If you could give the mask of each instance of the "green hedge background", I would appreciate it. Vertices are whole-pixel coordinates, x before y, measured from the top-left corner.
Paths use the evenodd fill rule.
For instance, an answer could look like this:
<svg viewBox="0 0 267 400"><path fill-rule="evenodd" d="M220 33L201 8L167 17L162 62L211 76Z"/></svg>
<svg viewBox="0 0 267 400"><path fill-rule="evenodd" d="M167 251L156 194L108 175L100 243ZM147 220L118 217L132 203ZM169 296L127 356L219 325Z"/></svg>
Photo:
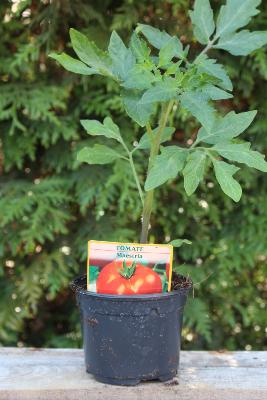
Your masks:
<svg viewBox="0 0 267 400"><path fill-rule="evenodd" d="M115 29L127 40L130 31L138 21L147 23L180 35L184 44L193 41L192 52L200 50L193 37L188 14L193 2L188 0L56 0L2 0L0 7L0 97L0 220L1 230L0 253L0 341L2 345L15 346L76 347L81 346L79 314L68 286L74 276L85 271L86 243L89 238L119 241L138 241L140 225L140 210L132 176L122 160L110 167L80 165L76 160L76 151L86 143L98 141L87 136L79 124L80 118L103 118L111 114L126 137L133 141L142 136L142 130L134 126L128 117L121 113L121 101L114 83L98 77L82 77L67 72L48 57L48 52L65 50L70 54L68 29L73 27L92 37L100 47L106 48L111 30ZM171 238L184 237L193 241L193 245L176 250L175 269L191 276L195 282L194 299L190 299L186 309L184 332L184 349L267 349L266 301L267 297L267 183L265 175L254 170L245 169L239 176L244 192L241 202L236 204L222 194L211 173L195 194L189 198L184 194L182 181L178 179L158 190L152 224L151 241L164 243ZM243 137L254 142L254 148L267 153L267 49L261 49L246 57L234 57L223 52L218 53L219 61L225 64L234 83L234 99L220 102L221 111L259 109L256 121ZM183 145L196 131L196 122L185 113L178 109L172 119L177 129L171 142ZM255 29L267 29L267 2L261 5L262 13L256 17L251 25ZM148 157L139 154L139 175L144 178L144 168ZM213 0L212 5L216 8L224 2Z"/></svg>

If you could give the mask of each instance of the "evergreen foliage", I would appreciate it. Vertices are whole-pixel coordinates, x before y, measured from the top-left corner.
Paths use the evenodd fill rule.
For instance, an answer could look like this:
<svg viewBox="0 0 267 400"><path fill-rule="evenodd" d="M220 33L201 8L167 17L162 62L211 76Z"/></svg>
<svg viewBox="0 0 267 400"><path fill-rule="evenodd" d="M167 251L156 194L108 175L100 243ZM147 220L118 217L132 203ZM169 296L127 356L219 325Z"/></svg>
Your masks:
<svg viewBox="0 0 267 400"><path fill-rule="evenodd" d="M55 56L63 65L73 63L69 69L84 74L82 76L65 71L47 56L52 51L59 53L69 45L68 29L73 26L72 39L76 40L80 59L86 62L80 48L82 39L76 30L95 38L97 47L106 50L111 32L114 28L126 42L139 20L144 23L139 28L156 49L167 39L164 35L152 43L147 24L156 26L180 37L182 42L173 41L159 56L163 66L172 54L179 54L193 40L192 51L197 54L201 48L194 38L205 44L214 30L211 17L205 31L199 26L192 31L187 14L193 4L187 0L150 1L106 0L100 4L90 1L38 2L28 0L15 3L5 1L0 4L1 23L0 62L0 121L1 133L0 222L2 230L0 246L1 265L0 298L0 338L3 345L77 346L81 344L78 314L68 287L71 278L84 270L87 238L123 241L137 241L141 208L131 171L122 158L116 156L116 145L111 150L109 137L99 138L96 123L94 136L89 137L79 123L79 119L104 120L108 136L117 134L109 117L119 126L127 145L139 140L144 149L147 145L143 129L136 128L129 118L123 114L118 87L112 80L90 75L94 72L83 63L69 61L77 56L68 49L69 56ZM159 188L156 197L152 241L165 242L176 237L188 237L194 244L176 249L175 269L194 278L196 299L190 302L185 315L185 343L188 348L216 348L243 349L247 345L260 350L266 343L266 300L267 244L266 227L267 219L266 178L259 172L245 168L238 173L244 194L238 204L226 197L214 183L213 171L208 171L206 182L201 182L197 194L187 197L183 189L183 181L179 178ZM196 68L221 80L221 88L229 92L232 88L228 75L235 85L234 102L229 96L217 101L217 107L233 125L235 116L230 111L234 108L239 113L259 109L254 123L243 135L243 140L253 142L254 151L266 152L267 100L266 96L267 58L265 48L257 50L247 57L242 57L247 51L244 45L235 57L223 51L211 50L211 56L219 59L219 63L204 57ZM188 99L184 99L185 108L174 113L171 125L180 128L166 133L169 144L183 146L198 136L205 139L224 158L243 163L245 159L233 159L233 149L216 141L216 135L210 138L208 124L198 133L198 124L186 109ZM246 0L250 3L251 16L240 15L239 26L230 26L223 36L219 26L220 39L213 45L236 55L235 35L251 35L250 31L262 31L266 27L267 5L261 3L259 16L254 5L260 1ZM78 151L85 146L95 147L106 146L114 164L100 165L82 165L76 158ZM91 44L91 56L98 57L97 73L112 75L104 56ZM143 41L139 42L133 36L130 47L140 59L147 59L148 50ZM133 60L125 48L120 60L114 58L121 68L120 76L124 78ZM139 167L138 173L142 178L147 156L145 152L135 152ZM150 108L140 107L136 112L142 126ZM247 143L236 142L244 158L249 150ZM125 90L138 83L134 76L125 82ZM224 8L219 20L227 19L231 9ZM195 6L191 15L193 21L202 10ZM111 54L119 39L114 35L110 49ZM131 110L135 97L124 100ZM221 165L215 165L215 172L219 181ZM162 95L169 96L168 82ZM194 191L190 180L187 193ZM215 9L223 3L214 0ZM227 75L221 67L221 63L226 66ZM249 22L249 31L242 28Z"/></svg>

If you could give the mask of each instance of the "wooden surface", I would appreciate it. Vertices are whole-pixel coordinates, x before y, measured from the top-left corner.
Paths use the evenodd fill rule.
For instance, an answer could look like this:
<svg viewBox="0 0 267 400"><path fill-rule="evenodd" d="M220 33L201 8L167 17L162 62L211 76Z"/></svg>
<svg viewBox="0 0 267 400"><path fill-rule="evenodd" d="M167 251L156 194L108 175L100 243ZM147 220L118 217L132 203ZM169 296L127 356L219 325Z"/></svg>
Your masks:
<svg viewBox="0 0 267 400"><path fill-rule="evenodd" d="M180 370L176 379L170 383L162 383L156 382L144 383L135 387L121 387L106 385L96 382L91 375L87 374L84 369L83 352L79 350L65 349L26 349L0 348L0 400L30 400L34 399L43 400L103 400L218 400L267 400L267 352L206 352L200 351L182 352Z"/></svg>

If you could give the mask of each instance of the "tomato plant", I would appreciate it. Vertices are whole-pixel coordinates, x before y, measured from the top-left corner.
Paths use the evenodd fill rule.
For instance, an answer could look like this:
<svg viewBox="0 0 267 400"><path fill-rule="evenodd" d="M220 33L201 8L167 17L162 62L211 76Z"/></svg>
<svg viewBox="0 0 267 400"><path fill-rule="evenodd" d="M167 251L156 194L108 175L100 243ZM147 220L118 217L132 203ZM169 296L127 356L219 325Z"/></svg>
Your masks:
<svg viewBox="0 0 267 400"><path fill-rule="evenodd" d="M122 261L113 261L104 267L99 274L96 284L97 293L103 293L123 295L143 294L152 293L162 293L162 284L160 275L150 268L136 262Z"/></svg>
<svg viewBox="0 0 267 400"><path fill-rule="evenodd" d="M246 130L256 116L256 110L239 113L232 111L220 116L214 102L233 98L233 86L226 69L213 58L209 58L208 54L214 49L227 52L236 56L244 56L267 44L267 32L242 29L258 12L259 0L228 0L220 9L216 20L209 0L196 0L190 15L195 37L204 47L199 54L195 54L193 46L184 46L182 41L176 36L144 24L138 24L131 36L128 47L114 30L111 35L107 52L103 52L86 36L74 29L70 30L71 43L79 60L64 53L50 55L69 71L84 75L100 75L112 80L118 85L120 92L121 107L135 123L144 128L144 134L138 143L133 139L130 144L121 134L120 129L108 115L103 122L95 120L82 120L81 124L90 136L104 136L106 140L110 140L110 145L96 143L93 147L84 147L78 154L78 161L90 164L108 164L124 160L131 169L143 209L140 242L147 243L155 188L182 174L186 194L190 196L195 192L209 168L213 168L215 177L224 193L238 203L243 192L239 183L233 176L241 169L232 163L243 164L267 173L267 164L262 154L251 149L248 141L237 141L236 137ZM180 146L162 144L170 141L175 128L167 125L178 108L184 113L191 113L198 121L201 126L197 133L193 131L192 138ZM146 171L139 175L134 160L137 151L150 152ZM143 175L147 179L143 183Z"/></svg>

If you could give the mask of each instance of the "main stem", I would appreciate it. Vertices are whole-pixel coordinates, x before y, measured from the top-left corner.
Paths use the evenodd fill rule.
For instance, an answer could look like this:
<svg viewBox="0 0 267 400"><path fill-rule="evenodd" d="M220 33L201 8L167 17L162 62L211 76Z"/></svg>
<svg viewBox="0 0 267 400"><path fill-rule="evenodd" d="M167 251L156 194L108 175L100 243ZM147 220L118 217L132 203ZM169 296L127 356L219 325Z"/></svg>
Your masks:
<svg viewBox="0 0 267 400"><path fill-rule="evenodd" d="M168 118L170 112L172 108L174 102L170 101L167 105L163 106L160 118L159 127L156 137L152 137L152 132L151 128L149 124L147 126L147 131L151 140L151 147L149 160L148 171L149 172L153 165L156 157L158 155L160 146L162 133L166 125ZM140 239L140 243L147 243L148 237L148 233L150 224L150 220L153 204L154 190L149 190L146 195L143 206L142 221L142 227ZM205 54L211 49L218 38L216 35L207 45L201 52L198 57ZM197 145L197 141L190 147L193 148Z"/></svg>
<svg viewBox="0 0 267 400"><path fill-rule="evenodd" d="M155 159L159 152L162 134L167 122L169 114L171 110L173 105L173 101L170 101L168 104L163 106L160 118L158 131L155 137L156 138L152 138L150 154L149 158L148 171L149 172L153 166ZM154 189L149 191L148 191L145 197L142 216L142 227L140 239L140 243L147 243L148 237L148 233L150 224L150 220L153 204L154 193Z"/></svg>

